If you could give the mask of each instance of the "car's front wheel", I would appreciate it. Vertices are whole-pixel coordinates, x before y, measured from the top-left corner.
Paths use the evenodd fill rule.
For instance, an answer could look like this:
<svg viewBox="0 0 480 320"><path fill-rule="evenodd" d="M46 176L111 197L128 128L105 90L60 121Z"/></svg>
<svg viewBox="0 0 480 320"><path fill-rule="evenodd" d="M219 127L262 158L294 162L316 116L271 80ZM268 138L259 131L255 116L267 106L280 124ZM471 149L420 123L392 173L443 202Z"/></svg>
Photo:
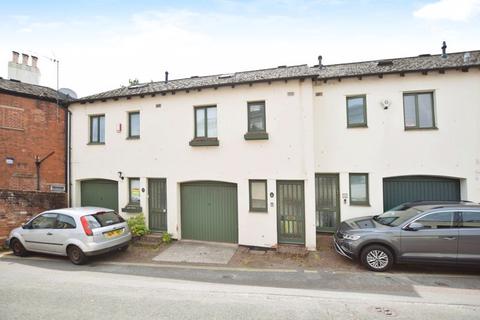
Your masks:
<svg viewBox="0 0 480 320"><path fill-rule="evenodd" d="M15 256L25 257L28 253L28 252L20 241L21 240L16 239L12 239L10 246Z"/></svg>
<svg viewBox="0 0 480 320"><path fill-rule="evenodd" d="M88 258L80 248L74 245L70 245L67 249L67 253L68 257L73 264L80 265L84 264L87 262Z"/></svg>
<svg viewBox="0 0 480 320"><path fill-rule="evenodd" d="M367 247L362 251L361 256L361 261L364 266L370 270L378 272L388 271L393 265L394 259L392 252L384 246L380 245L372 245Z"/></svg>

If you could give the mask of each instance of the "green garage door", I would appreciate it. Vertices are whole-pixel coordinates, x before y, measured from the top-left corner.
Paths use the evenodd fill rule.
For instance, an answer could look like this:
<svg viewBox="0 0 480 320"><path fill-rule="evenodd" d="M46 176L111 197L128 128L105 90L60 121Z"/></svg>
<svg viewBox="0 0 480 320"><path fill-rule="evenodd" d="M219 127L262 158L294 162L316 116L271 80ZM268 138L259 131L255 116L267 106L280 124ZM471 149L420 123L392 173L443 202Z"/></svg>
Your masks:
<svg viewBox="0 0 480 320"><path fill-rule="evenodd" d="M403 176L401 177L384 178L383 181L384 205L384 210L386 211L404 202L426 200L444 200L460 201L460 183L458 179L445 178L441 177L423 176Z"/></svg>
<svg viewBox="0 0 480 320"><path fill-rule="evenodd" d="M238 243L237 189L236 184L206 181L208 182L197 182L185 183L181 185L181 220L182 238L187 239L208 241Z"/></svg>
<svg viewBox="0 0 480 320"><path fill-rule="evenodd" d="M117 181L98 179L92 180L86 180L81 182L81 206L89 206L102 207L106 208L113 209L118 213L118 186Z"/></svg>

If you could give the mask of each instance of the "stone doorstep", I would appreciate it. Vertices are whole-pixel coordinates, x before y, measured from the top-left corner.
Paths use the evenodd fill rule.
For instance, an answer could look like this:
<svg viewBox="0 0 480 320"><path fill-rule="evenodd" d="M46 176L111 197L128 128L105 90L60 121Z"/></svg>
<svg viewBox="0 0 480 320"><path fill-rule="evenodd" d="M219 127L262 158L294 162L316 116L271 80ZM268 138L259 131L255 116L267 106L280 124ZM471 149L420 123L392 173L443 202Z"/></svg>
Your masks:
<svg viewBox="0 0 480 320"><path fill-rule="evenodd" d="M150 233L152 234L145 235L141 237L139 241L145 242L158 243L162 243L163 241L162 242L163 233Z"/></svg>

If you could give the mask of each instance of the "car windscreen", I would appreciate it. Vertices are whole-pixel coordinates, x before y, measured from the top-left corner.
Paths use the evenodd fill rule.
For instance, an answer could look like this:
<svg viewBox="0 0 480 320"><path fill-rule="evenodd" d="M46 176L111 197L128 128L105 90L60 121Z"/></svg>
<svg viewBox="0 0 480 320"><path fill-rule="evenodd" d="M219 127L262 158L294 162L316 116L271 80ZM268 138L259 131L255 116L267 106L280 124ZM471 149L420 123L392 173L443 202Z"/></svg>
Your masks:
<svg viewBox="0 0 480 320"><path fill-rule="evenodd" d="M90 217L92 217L98 222L98 226L94 226L97 227L104 227L112 225L119 223L124 222L124 219L113 211L107 211L105 212L100 212L95 214Z"/></svg>
<svg viewBox="0 0 480 320"><path fill-rule="evenodd" d="M402 224L415 216L423 211L416 208L410 208L408 209L399 211L395 211L391 210L384 213L380 215L374 217L374 220L381 224L391 226L398 226Z"/></svg>

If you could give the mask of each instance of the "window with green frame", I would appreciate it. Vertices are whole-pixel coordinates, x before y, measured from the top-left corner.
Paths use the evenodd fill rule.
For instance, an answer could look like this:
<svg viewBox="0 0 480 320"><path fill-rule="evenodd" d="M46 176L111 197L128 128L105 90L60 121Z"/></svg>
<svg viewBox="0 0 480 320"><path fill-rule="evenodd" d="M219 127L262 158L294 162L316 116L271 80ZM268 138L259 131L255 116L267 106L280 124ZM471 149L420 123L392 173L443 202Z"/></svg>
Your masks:
<svg viewBox="0 0 480 320"><path fill-rule="evenodd" d="M434 103L433 92L416 92L412 93L403 93L404 115L404 119L405 129L431 129L436 128L435 122Z"/></svg>
<svg viewBox="0 0 480 320"><path fill-rule="evenodd" d="M128 129L128 138L131 138L136 139L140 138L140 112L136 111L134 112L129 112L128 115L128 124L129 122Z"/></svg>
<svg viewBox="0 0 480 320"><path fill-rule="evenodd" d="M346 98L347 118L347 128L358 127L367 127L367 120L366 99L366 95L357 95L355 96L350 96Z"/></svg>
<svg viewBox="0 0 480 320"><path fill-rule="evenodd" d="M349 173L349 183L350 201L350 205L358 205L369 206L369 188L368 173Z"/></svg>
<svg viewBox="0 0 480 320"><path fill-rule="evenodd" d="M89 121L90 119L90 126L89 143L92 144L104 144L105 142L105 115L91 115Z"/></svg>
<svg viewBox="0 0 480 320"><path fill-rule="evenodd" d="M267 180L249 180L249 206L250 212L268 212L267 199Z"/></svg>
<svg viewBox="0 0 480 320"><path fill-rule="evenodd" d="M257 101L255 102L250 102L247 104L248 112L248 132L266 132L266 122L265 105L265 101Z"/></svg>
<svg viewBox="0 0 480 320"><path fill-rule="evenodd" d="M140 205L140 179L138 178L129 178L129 204L134 205Z"/></svg>

